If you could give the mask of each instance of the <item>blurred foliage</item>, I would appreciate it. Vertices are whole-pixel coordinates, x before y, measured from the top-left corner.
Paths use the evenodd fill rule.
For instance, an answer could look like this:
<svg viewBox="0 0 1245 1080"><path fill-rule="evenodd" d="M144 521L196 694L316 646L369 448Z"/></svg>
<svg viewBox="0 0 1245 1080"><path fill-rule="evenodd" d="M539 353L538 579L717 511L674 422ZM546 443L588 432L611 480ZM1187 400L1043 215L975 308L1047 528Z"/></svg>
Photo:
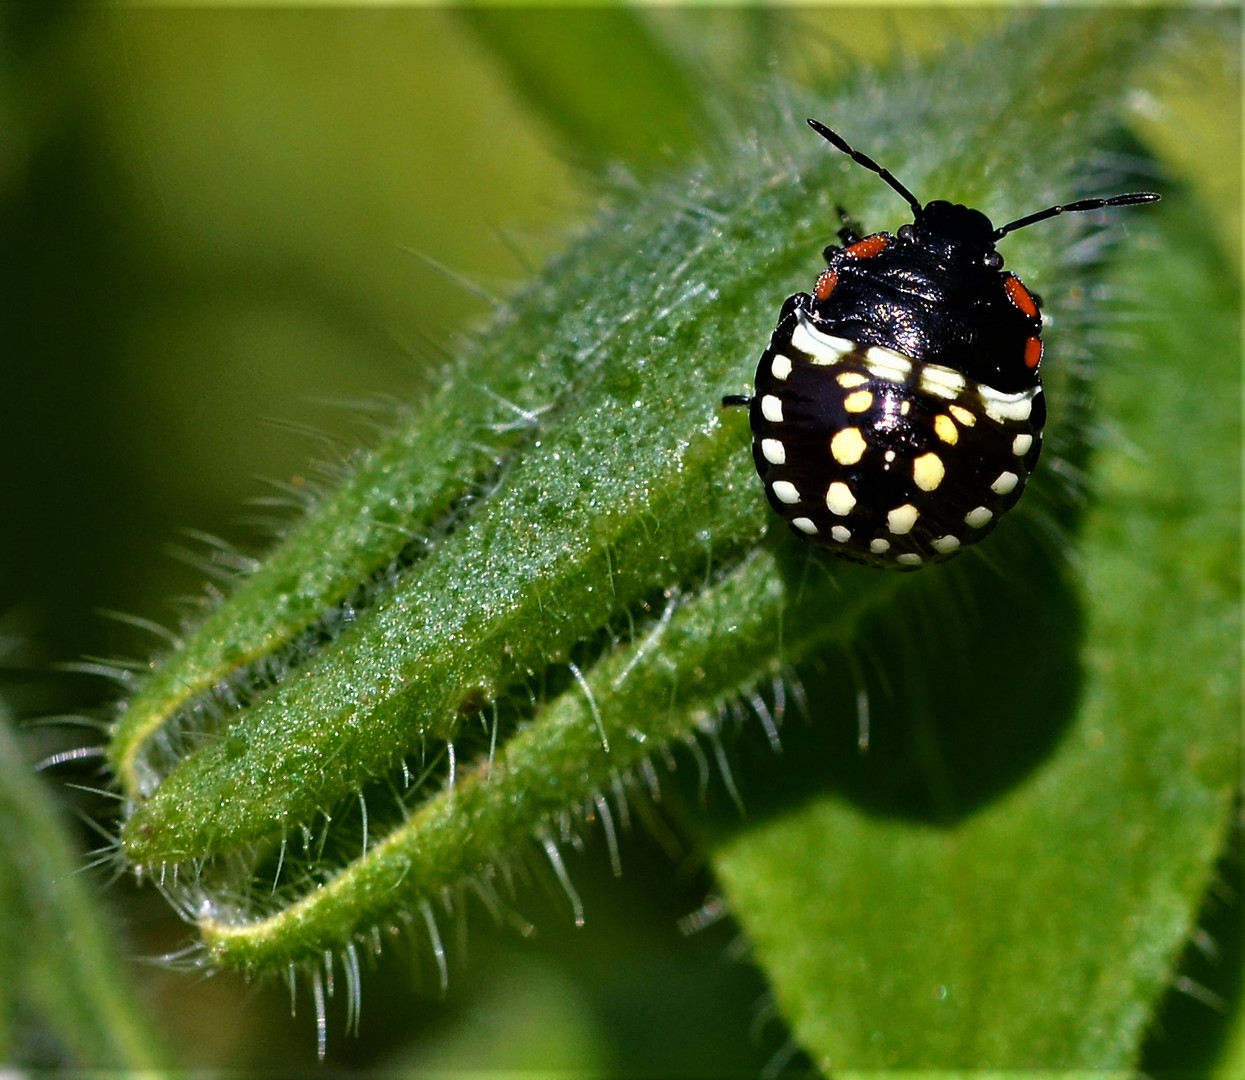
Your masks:
<svg viewBox="0 0 1245 1080"><path fill-rule="evenodd" d="M169 1060L131 988L131 981L118 951L115 925L97 910L92 882L80 872L80 853L75 851L48 791L31 772L12 733L10 718L0 713L0 837L0 1022L0 1061L20 1060L31 1065L65 1058L108 1068L156 1068L167 1065Z"/></svg>
<svg viewBox="0 0 1245 1080"><path fill-rule="evenodd" d="M728 111L771 75L793 80L887 62L895 53L938 51L999 24L1000 11L793 10L520 13L389 10L99 9L83 5L8 5L0 10L0 202L6 251L5 324L12 331L0 389L5 528L0 529L0 634L16 643L5 657L3 690L22 715L70 710L105 715L112 691L73 675L48 676L44 662L85 654L147 655L154 642L135 626L98 619L98 608L119 608L169 623L169 597L199 593L202 569L173 566L159 548L181 526L203 527L258 550L264 545L243 499L267 491L254 477L305 484L309 457L333 460L370 433L362 403L420 396L457 330L486 309L477 292L505 292L560 247L596 202L595 174L620 163L641 176L695 141L701 99ZM754 1075L785 1040L781 1024L749 1037L766 989L751 968L729 963L730 925L682 940L674 921L701 904L712 880L699 862L674 863L659 841L636 829L623 854L624 878L614 881L604 852L589 849L570 866L590 919L582 932L570 927L561 898L533 888L523 911L541 931L538 951L509 930L473 924L469 946L452 951L450 1000L435 1001L436 973L409 971L399 949L366 977L361 1038L339 1038L341 1015L330 1009L332 1060L343 1065L566 1068ZM1240 56L1222 43L1235 12L1189 15L1182 44L1138 76L1133 129L1198 210L1180 220L1222 248L1220 318L1239 318ZM282 989L225 977L206 983L130 964L151 1023L188 1066L292 1068L315 1059L311 1019L290 1017ZM0 982L0 1021L0 1058L33 1064L110 1059L86 1037L94 1022L24 994L23 985L66 988L50 955L18 951L9 944L30 922L5 896L4 960L45 969ZM1204 1005L1152 1038L1146 1062L1180 1068L1185 1031L1210 1031L1199 1065L1227 1077L1240 1057L1240 937L1222 932L1222 960L1198 982L1226 1001L1227 1024ZM73 916L119 938L131 957L174 950L186 935L153 894L120 884L99 903L126 911L124 935L107 912ZM22 739L29 759L77 745L83 736L36 729ZM3 828L42 857L56 845L11 807ZM406 251L414 249L483 287L469 290ZM83 1028L83 1040L48 1036L64 1019ZM1197 404L1194 377L1171 388ZM88 795L62 792L65 801L97 811ZM85 851L100 840L82 828L73 840ZM1220 919L1240 924L1238 896ZM88 763L67 774L97 784ZM629 117L638 87L649 96Z"/></svg>

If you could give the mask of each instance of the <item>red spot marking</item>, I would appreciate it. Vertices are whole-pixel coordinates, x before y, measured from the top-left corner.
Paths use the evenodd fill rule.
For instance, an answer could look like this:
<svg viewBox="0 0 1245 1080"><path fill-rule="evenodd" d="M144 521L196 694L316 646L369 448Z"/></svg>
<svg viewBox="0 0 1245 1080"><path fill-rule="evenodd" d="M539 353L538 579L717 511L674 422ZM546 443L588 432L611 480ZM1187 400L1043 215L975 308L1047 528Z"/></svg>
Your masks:
<svg viewBox="0 0 1245 1080"><path fill-rule="evenodd" d="M1020 280L1016 276L1009 274L1004 277L1004 289L1010 301L1024 314L1032 318L1038 316L1038 308L1032 296Z"/></svg>
<svg viewBox="0 0 1245 1080"><path fill-rule="evenodd" d="M860 259L876 256L888 246L890 239L886 234L876 234L856 242L845 249L845 254L851 258Z"/></svg>
<svg viewBox="0 0 1245 1080"><path fill-rule="evenodd" d="M1043 344L1041 338L1035 335L1027 338L1025 343L1024 358L1025 366L1031 370L1036 370L1041 362L1043 351Z"/></svg>
<svg viewBox="0 0 1245 1080"><path fill-rule="evenodd" d="M837 272L828 268L821 272L816 284L814 292L815 298L819 301L823 301L829 298L837 284L838 280Z"/></svg>

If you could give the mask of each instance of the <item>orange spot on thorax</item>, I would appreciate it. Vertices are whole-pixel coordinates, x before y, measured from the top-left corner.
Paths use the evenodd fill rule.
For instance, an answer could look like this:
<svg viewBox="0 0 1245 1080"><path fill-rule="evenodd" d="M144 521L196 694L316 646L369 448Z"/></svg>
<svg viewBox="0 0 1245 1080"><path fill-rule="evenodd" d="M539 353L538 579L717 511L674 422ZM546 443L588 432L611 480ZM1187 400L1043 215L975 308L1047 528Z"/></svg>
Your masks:
<svg viewBox="0 0 1245 1080"><path fill-rule="evenodd" d="M819 301L824 301L830 296L838 282L838 274L833 270L828 268L823 270L818 278L814 291L815 298Z"/></svg>
<svg viewBox="0 0 1245 1080"><path fill-rule="evenodd" d="M845 254L851 258L860 259L876 256L888 246L890 239L886 234L878 234L864 238L852 244L845 249Z"/></svg>
<svg viewBox="0 0 1245 1080"><path fill-rule="evenodd" d="M1015 276L1010 274L1004 277L1003 285L1006 293L1011 303L1027 316L1035 318L1038 314L1038 308L1032 296L1020 280Z"/></svg>

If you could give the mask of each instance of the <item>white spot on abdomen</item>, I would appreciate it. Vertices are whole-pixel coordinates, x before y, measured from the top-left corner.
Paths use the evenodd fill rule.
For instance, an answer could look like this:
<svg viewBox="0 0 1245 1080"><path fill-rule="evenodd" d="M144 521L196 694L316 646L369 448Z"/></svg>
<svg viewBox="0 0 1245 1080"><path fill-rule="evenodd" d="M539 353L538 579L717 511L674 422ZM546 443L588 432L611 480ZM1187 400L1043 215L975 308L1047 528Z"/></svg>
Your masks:
<svg viewBox="0 0 1245 1080"><path fill-rule="evenodd" d="M804 311L798 311L797 316L797 323L793 331L791 340L792 346L807 354L813 363L822 366L830 366L838 363L842 357L855 349L857 344L848 339L825 334L813 327L808 316Z"/></svg>
<svg viewBox="0 0 1245 1080"><path fill-rule="evenodd" d="M934 396L952 401L961 394L967 385L964 376L950 368L935 364L927 364L921 369L919 385L921 390Z"/></svg>
<svg viewBox="0 0 1245 1080"><path fill-rule="evenodd" d="M781 502L788 505L797 503L800 499L800 494L795 485L788 481L783 480L773 481L771 487L774 495Z"/></svg>
<svg viewBox="0 0 1245 1080"><path fill-rule="evenodd" d="M767 461L774 465L784 465L786 461L785 446L779 439L761 439L761 448L762 454Z"/></svg>
<svg viewBox="0 0 1245 1080"><path fill-rule="evenodd" d="M1014 490L1019 480L1018 474L1008 471L1003 471L991 485L991 490L999 495L1005 495Z"/></svg>
<svg viewBox="0 0 1245 1080"><path fill-rule="evenodd" d="M986 415L997 422L1028 420L1032 412L1033 401L1041 388L1033 388L1013 394L1004 394L984 384L978 384L978 392Z"/></svg>
<svg viewBox="0 0 1245 1080"><path fill-rule="evenodd" d="M877 346L870 346L865 353L866 367L873 376L895 383L903 383L911 375L912 363L909 358L893 350Z"/></svg>

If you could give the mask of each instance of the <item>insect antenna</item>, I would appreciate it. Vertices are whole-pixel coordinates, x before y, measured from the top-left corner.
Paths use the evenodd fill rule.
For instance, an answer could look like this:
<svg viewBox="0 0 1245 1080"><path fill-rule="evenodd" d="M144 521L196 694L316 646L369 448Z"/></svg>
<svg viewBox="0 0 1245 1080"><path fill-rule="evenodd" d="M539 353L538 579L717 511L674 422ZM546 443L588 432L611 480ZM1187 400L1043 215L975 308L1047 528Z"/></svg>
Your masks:
<svg viewBox="0 0 1245 1080"><path fill-rule="evenodd" d="M1143 192L1123 194L1108 198L1093 198L1081 200L1065 205L1055 205L1043 210L1012 221L995 230L992 238L996 242L1008 233L1065 213L1089 211L1109 207L1131 205L1154 202L1160 200L1160 194Z"/></svg>
<svg viewBox="0 0 1245 1080"><path fill-rule="evenodd" d="M839 150L850 157L853 161L878 175L909 203L915 215L919 215L922 208L918 199L885 168L863 153L854 149L838 134L816 120L810 118L806 121L810 127Z"/></svg>

